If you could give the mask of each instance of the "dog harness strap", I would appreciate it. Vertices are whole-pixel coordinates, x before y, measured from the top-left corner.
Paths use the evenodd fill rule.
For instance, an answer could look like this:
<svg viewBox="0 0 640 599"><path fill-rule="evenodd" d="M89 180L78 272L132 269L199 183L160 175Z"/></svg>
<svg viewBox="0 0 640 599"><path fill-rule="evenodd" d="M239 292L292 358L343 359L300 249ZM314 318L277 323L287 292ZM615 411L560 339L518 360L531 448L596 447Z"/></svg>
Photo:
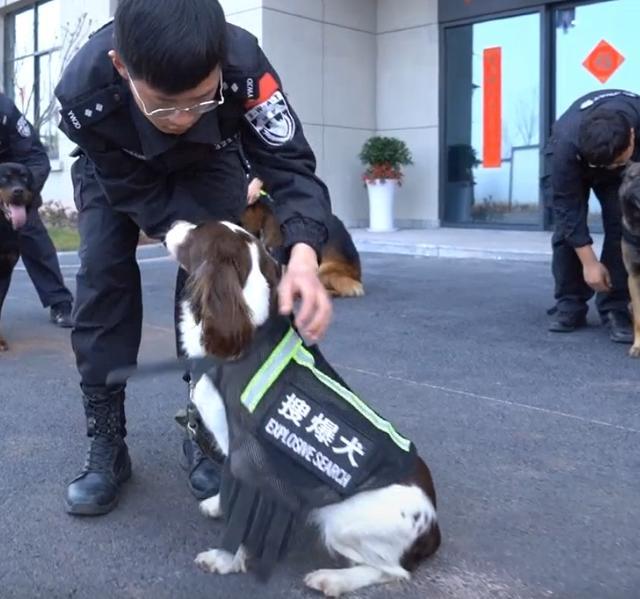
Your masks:
<svg viewBox="0 0 640 599"><path fill-rule="evenodd" d="M328 387L348 403L379 430L385 432L397 446L403 450L408 452L411 446L411 442L397 432L390 422L382 418L376 413L365 403L352 392L330 377L315 367L315 361L313 356L301 344L292 358L299 364L309 369L318 380Z"/></svg>
<svg viewBox="0 0 640 599"><path fill-rule="evenodd" d="M291 326L278 344L264 363L251 379L245 388L241 395L241 402L252 414L261 400L275 381L292 359L298 347L302 347L302 339Z"/></svg>

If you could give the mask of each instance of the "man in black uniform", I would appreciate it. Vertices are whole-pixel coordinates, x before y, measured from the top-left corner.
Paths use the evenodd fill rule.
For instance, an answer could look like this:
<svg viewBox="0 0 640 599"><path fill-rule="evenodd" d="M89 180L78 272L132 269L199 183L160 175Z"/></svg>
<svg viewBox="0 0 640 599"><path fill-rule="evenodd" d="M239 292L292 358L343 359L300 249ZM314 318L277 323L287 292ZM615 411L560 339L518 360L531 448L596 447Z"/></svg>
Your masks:
<svg viewBox="0 0 640 599"><path fill-rule="evenodd" d="M77 303L72 341L80 374L90 445L84 468L67 488L67 511L76 514L108 513L116 504L120 487L131 473L125 438L124 387L106 385L110 371L135 364L141 335L142 312L140 278L135 252L140 228L153 238L162 238L173 222L181 219L196 223L213 219L237 221L246 203L247 184L242 151L272 191L287 248L288 267L279 288L280 310L290 314L296 296L302 300L295 322L312 341L324 333L331 317L331 303L317 275L318 254L327 236L324 222L331 208L327 189L315 174L315 159L296 116L282 92L280 80L251 34L226 22L218 0L120 0L114 21L95 33L69 64L55 91L61 105L61 128L79 147L79 157L72 170L81 239L81 266L77 276ZM217 493L219 478L213 465L187 441L182 448L189 463L190 487L199 499ZM179 273L176 292L178 298L184 275Z"/></svg>
<svg viewBox="0 0 640 599"><path fill-rule="evenodd" d="M553 250L552 269L555 282L556 316L548 330L555 332L570 332L586 325L587 302L597 291L596 304L603 323L608 327L611 341L630 344L634 339L628 310L629 296L626 271L622 260L621 247L622 224L618 192L626 162L640 159L640 148L635 142L640 126L640 96L627 91L609 90L591 93L578 99L555 123L545 152L546 176L543 184L554 213L555 229L552 240ZM600 262L596 257L587 225L589 193L593 190L601 205L604 231L604 241Z"/></svg>
<svg viewBox="0 0 640 599"><path fill-rule="evenodd" d="M64 328L71 327L72 294L64 284L55 248L36 210L29 210L26 224L19 231L20 254L26 269L34 285L43 306L50 308L50 320L55 324ZM23 164L29 168L33 176L35 193L40 193L50 171L50 162L37 133L11 100L0 92L0 162L15 162Z"/></svg>

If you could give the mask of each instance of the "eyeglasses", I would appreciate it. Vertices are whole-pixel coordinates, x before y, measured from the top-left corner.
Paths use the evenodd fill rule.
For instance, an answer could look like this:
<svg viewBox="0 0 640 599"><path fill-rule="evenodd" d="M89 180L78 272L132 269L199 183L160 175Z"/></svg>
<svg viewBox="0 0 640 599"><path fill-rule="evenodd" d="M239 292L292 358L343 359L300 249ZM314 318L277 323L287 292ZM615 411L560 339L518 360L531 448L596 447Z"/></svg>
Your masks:
<svg viewBox="0 0 640 599"><path fill-rule="evenodd" d="M181 113L196 114L200 115L212 111L224 103L222 74L221 74L218 88L219 98L201 102L189 107L182 108L178 107L171 107L148 110L137 89L129 73L127 72L129 84L135 96L141 105L142 111L147 117L152 117L158 119L168 119L177 114Z"/></svg>
<svg viewBox="0 0 640 599"><path fill-rule="evenodd" d="M608 165L599 165L588 163L589 168L599 169L614 170L625 167L629 163L629 159L628 161L615 162Z"/></svg>

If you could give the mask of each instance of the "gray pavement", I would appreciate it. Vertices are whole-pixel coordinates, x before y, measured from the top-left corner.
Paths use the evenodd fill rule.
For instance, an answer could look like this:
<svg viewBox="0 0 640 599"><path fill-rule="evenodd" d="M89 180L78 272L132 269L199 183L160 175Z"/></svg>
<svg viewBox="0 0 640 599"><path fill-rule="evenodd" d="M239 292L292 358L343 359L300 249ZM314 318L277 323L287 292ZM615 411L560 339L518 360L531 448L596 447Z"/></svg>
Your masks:
<svg viewBox="0 0 640 599"><path fill-rule="evenodd" d="M640 421L637 362L626 357L626 346L611 344L592 313L590 328L566 336L547 333L545 308L550 305L551 282L547 263L416 258L371 253L363 256L367 295L362 299L336 301L334 322L322 349L349 383L415 441L434 474L444 543L437 555L419 569L411 583L387 585L354 596L443 599L542 598L634 599L640 596ZM2 328L14 348L0 358L0 395L3 431L0 440L0 598L138 598L315 597L301 584L304 572L333 563L307 532L267 587L246 576L218 577L200 572L193 564L195 554L218 543L221 526L200 516L178 464L180 434L171 417L184 402L185 388L174 374L132 381L127 406L134 475L114 513L95 519L74 519L63 513L63 485L81 465L85 449L84 426L68 333L50 326L25 273L18 270L5 309ZM175 266L163 259L161 247L141 250L145 301L145 324L141 362L172 356L172 295ZM65 255L62 268L72 284L77 257Z"/></svg>

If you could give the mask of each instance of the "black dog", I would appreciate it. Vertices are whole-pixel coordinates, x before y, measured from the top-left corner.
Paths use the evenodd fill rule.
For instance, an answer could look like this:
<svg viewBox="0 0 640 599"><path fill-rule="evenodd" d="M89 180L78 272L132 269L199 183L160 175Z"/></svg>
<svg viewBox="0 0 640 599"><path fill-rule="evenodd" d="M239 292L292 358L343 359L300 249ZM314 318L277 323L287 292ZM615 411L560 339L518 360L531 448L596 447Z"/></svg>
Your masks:
<svg viewBox="0 0 640 599"><path fill-rule="evenodd" d="M31 172L26 166L16 163L2 163L0 167L0 313L9 288L12 273L19 256L19 239L17 230L25 224L28 210L36 206L37 195L33 191L33 178ZM0 351L6 351L9 347L0 333Z"/></svg>

